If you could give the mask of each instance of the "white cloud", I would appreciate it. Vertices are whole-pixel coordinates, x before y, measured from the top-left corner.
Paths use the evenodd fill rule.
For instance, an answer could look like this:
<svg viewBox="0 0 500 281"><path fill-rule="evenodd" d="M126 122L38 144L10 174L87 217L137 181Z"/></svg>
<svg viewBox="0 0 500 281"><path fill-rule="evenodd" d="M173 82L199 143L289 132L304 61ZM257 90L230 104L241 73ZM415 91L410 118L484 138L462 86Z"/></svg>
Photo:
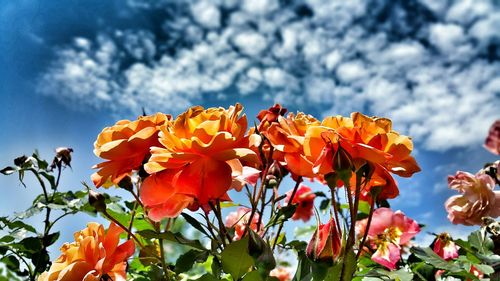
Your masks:
<svg viewBox="0 0 500 281"><path fill-rule="evenodd" d="M161 32L144 29L101 32L95 39L75 38L73 44L59 48L57 57L40 80L41 92L56 97L64 103L81 103L83 107L120 111L139 112L143 105L150 111L165 110L175 113L194 103L201 102L208 93L222 99L231 94L247 95L302 108L321 110L323 114L349 114L352 110L393 118L395 128L410 135L427 149L442 150L479 144L492 121L498 117L499 99L499 41L500 11L488 0L447 2L422 0L411 7L387 1L311 1L283 4L277 0L219 1L198 0L183 9L170 1L152 3L142 0L130 0L130 9L175 10L174 16L165 17Z"/></svg>
<svg viewBox="0 0 500 281"><path fill-rule="evenodd" d="M201 1L191 6L192 13L198 23L205 27L210 28L218 28L220 25L221 15L219 10L217 6L210 2L206 1Z"/></svg>

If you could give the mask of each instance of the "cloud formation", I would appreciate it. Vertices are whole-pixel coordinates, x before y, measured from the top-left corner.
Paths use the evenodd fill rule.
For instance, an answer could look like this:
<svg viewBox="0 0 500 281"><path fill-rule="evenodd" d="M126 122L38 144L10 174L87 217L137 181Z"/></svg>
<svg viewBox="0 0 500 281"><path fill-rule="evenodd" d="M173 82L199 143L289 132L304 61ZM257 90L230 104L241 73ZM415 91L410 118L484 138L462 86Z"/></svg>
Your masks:
<svg viewBox="0 0 500 281"><path fill-rule="evenodd" d="M68 104L117 112L140 112L142 105L150 112L158 110L178 112L210 95L220 99L231 95L250 96L308 110L317 110L325 114L347 114L356 110L375 115L393 118L398 129L413 137L430 150L443 150L480 143L489 126L498 116L500 100L500 9L492 1L480 0L446 1L416 0L324 1L320 0L298 1L258 0L235 1L227 0L213 1L199 0L187 5L171 1L129 0L127 11L132 22L136 13L153 14L162 19L159 27L99 32L95 38L74 38L73 43L58 49L57 57L40 79L40 91Z"/></svg>

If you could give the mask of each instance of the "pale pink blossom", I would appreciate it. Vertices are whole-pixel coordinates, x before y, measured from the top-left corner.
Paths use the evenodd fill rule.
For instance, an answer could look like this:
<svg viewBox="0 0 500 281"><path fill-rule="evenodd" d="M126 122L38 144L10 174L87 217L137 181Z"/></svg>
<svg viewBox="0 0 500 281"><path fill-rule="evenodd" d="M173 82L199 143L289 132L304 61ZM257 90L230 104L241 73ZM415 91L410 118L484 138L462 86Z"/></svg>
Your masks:
<svg viewBox="0 0 500 281"><path fill-rule="evenodd" d="M249 208L241 207L235 212L230 212L226 218L225 226L229 228L234 228L235 231L234 240L240 240L245 231L248 224L251 229L259 234L263 234L263 223L261 223L259 230L257 230L257 227L259 219L259 214L256 212L253 217L250 223L249 223L251 215L252 210Z"/></svg>
<svg viewBox="0 0 500 281"><path fill-rule="evenodd" d="M270 276L276 277L279 281L288 281L292 280L290 270L284 267L277 267L270 272Z"/></svg>
<svg viewBox="0 0 500 281"><path fill-rule="evenodd" d="M474 175L463 171L458 171L455 176L448 176L448 186L452 189L459 191L462 195L456 195L449 198L445 203L445 207L448 213L448 218L453 224L474 225L481 225L482 221L482 217L488 216L496 218L500 215L500 191L494 191L495 183L494 179L488 175L484 174L478 174Z"/></svg>
<svg viewBox="0 0 500 281"><path fill-rule="evenodd" d="M489 132L484 144L484 147L491 152L497 155L500 155L500 119L495 121L492 125L489 130Z"/></svg>

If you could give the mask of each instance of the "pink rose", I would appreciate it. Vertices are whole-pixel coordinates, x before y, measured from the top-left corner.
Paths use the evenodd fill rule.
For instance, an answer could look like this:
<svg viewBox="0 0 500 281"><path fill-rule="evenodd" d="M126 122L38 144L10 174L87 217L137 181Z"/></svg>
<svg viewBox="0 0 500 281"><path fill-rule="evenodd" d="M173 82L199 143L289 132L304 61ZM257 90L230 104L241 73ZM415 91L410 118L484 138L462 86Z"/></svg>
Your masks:
<svg viewBox="0 0 500 281"><path fill-rule="evenodd" d="M366 230L367 219L356 222L356 229L358 232L358 237L362 237L365 231L368 231L368 238L371 243L371 246L376 250L370 259L386 267L391 270L395 269L397 263L400 259L401 255L401 248L409 243L412 238L416 236L420 231L420 227L416 221L408 217L400 211L395 212L388 208L379 208L374 211L370 228Z"/></svg>
<svg viewBox="0 0 500 281"><path fill-rule="evenodd" d="M442 234L438 235L434 243L433 250L436 254L437 254L442 258L446 260L449 260L458 258L458 247L451 239L450 235L447 233L440 233Z"/></svg>
<svg viewBox="0 0 500 281"><path fill-rule="evenodd" d="M264 222L261 222L260 228L261 229L257 230L257 226L259 219L259 213L255 212L251 222L249 222L252 210L244 207L240 207L236 212L230 212L226 218L225 226L229 228L234 228L235 230L234 240L239 240L244 233L247 226L250 226L251 229L259 234L262 234Z"/></svg>
<svg viewBox="0 0 500 281"><path fill-rule="evenodd" d="M484 146L486 149L493 153L497 155L500 155L500 120L496 120L492 125L489 130L489 133L485 141Z"/></svg>
<svg viewBox="0 0 500 281"><path fill-rule="evenodd" d="M459 191L462 195L456 195L449 198L445 203L445 207L448 213L448 218L453 224L474 225L482 225L481 218L485 216L496 217L500 216L500 191L493 191L495 184L494 179L485 174L478 174L474 175L466 172L458 171L455 176L448 176L448 187Z"/></svg>

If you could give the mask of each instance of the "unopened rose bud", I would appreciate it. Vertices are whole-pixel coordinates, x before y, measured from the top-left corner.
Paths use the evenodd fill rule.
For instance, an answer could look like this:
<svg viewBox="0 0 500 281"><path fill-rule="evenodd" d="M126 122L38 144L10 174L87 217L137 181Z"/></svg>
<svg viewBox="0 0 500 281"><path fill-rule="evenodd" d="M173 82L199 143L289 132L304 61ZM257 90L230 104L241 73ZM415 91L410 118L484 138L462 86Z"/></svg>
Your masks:
<svg viewBox="0 0 500 281"><path fill-rule="evenodd" d="M341 239L340 235L337 230L335 222L332 217L327 224L319 224L308 245L306 251L306 255L312 260L316 262L321 261L328 262L332 262L339 257L341 250Z"/></svg>
<svg viewBox="0 0 500 281"><path fill-rule="evenodd" d="M339 145L338 144L338 148L335 153L333 159L333 165L332 165L334 170L342 181L346 182L351 177L354 167L352 158L349 153L345 150Z"/></svg>
<svg viewBox="0 0 500 281"><path fill-rule="evenodd" d="M20 166L24 164L28 158L28 157L24 155L22 156L21 156L17 158L14 159L14 163L16 166Z"/></svg>
<svg viewBox="0 0 500 281"><path fill-rule="evenodd" d="M266 178L267 188L272 188L276 187L278 183L277 178L273 175L267 175Z"/></svg>
<svg viewBox="0 0 500 281"><path fill-rule="evenodd" d="M88 199L90 205L96 209L96 211L100 212L104 212L106 211L106 207L105 198L101 193L96 192L92 190L89 190L89 194Z"/></svg>
<svg viewBox="0 0 500 281"><path fill-rule="evenodd" d="M53 169L57 167L60 168L64 166L72 167L71 166L71 158L72 160L71 154L73 151L73 149L68 147L59 147L55 149L56 154L50 168Z"/></svg>
<svg viewBox="0 0 500 281"><path fill-rule="evenodd" d="M125 176L118 184L119 187L128 191L133 191L133 184L132 180L130 176Z"/></svg>
<svg viewBox="0 0 500 281"><path fill-rule="evenodd" d="M449 260L458 258L458 247L452 240L449 234L447 233L440 233L442 234L438 235L434 243L433 251L442 258L446 260Z"/></svg>

